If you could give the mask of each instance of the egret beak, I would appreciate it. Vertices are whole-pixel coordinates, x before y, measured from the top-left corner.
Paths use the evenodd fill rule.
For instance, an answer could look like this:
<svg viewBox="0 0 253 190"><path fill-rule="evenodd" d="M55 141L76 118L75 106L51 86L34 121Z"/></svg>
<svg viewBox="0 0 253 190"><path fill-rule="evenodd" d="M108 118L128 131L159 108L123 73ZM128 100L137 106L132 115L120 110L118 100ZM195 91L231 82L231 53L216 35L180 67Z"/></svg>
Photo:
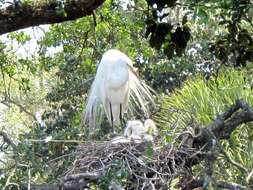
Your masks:
<svg viewBox="0 0 253 190"><path fill-rule="evenodd" d="M137 69L138 68L134 68L132 65L128 64L127 65L131 72L135 74L137 76L138 76Z"/></svg>

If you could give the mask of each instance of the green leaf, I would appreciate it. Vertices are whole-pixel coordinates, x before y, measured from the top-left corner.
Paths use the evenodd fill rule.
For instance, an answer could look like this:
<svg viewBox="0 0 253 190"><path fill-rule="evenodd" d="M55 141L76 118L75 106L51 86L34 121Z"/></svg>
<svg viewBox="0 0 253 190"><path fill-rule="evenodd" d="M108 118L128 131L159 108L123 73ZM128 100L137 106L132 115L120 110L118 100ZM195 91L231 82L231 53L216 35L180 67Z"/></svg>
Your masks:
<svg viewBox="0 0 253 190"><path fill-rule="evenodd" d="M153 156L154 151L153 150L153 146L152 142L147 142L146 151L145 150L146 155L148 158L152 158Z"/></svg>
<svg viewBox="0 0 253 190"><path fill-rule="evenodd" d="M198 7L200 8L198 8L196 13L199 18L200 18L202 22L207 23L209 19L209 15L207 13L204 9L205 8Z"/></svg>
<svg viewBox="0 0 253 190"><path fill-rule="evenodd" d="M13 39L11 40L15 40L19 43L23 45L27 42L31 40L31 37L27 34L25 32L21 31L22 32L12 32L8 34L8 38Z"/></svg>

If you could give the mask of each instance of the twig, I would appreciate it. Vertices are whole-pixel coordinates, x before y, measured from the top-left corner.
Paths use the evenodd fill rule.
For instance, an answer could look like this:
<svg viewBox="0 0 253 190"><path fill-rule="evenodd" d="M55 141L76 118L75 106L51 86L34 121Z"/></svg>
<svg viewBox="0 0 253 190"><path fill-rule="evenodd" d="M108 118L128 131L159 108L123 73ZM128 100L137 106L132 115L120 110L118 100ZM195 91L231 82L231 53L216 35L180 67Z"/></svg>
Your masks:
<svg viewBox="0 0 253 190"><path fill-rule="evenodd" d="M248 175L246 178L246 182L249 183L250 180L253 176L253 169Z"/></svg>
<svg viewBox="0 0 253 190"><path fill-rule="evenodd" d="M248 170L244 167L242 167L244 166L240 164L235 161L231 158L230 157L226 151L220 146L219 145L220 151L231 164L235 166L240 170L241 170L241 172L246 174L247 172L248 174Z"/></svg>

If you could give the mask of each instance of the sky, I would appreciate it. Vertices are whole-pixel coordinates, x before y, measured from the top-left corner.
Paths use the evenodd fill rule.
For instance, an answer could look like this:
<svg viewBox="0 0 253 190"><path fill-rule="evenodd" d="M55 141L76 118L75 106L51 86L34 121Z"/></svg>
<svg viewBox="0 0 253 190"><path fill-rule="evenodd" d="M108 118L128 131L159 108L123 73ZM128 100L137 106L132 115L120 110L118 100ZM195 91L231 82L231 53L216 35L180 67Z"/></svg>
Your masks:
<svg viewBox="0 0 253 190"><path fill-rule="evenodd" d="M16 32L20 32L22 31L29 35L31 39L31 40L25 43L24 45L18 44L18 42L9 38L8 37L9 34L5 34L0 36L0 40L6 44L12 51L13 52L17 55L23 58L30 57L32 57L36 55L39 47L37 41L38 41L43 38L44 34L49 30L49 26L51 25L42 25L35 27L31 27L24 29L19 30ZM49 56L54 54L55 53L62 50L62 47L51 47L50 49L49 47L47 52Z"/></svg>
<svg viewBox="0 0 253 190"><path fill-rule="evenodd" d="M41 38L43 36L43 32L37 28L36 27L30 28L32 27L24 29L17 31L19 32L23 31L24 32L30 36L31 36L31 40L27 43L23 45L19 45L16 41L9 39L8 36L10 34L5 34L0 36L0 40L6 44L7 44L7 46L13 47L13 51L22 56L29 53L33 53L37 46L37 40Z"/></svg>

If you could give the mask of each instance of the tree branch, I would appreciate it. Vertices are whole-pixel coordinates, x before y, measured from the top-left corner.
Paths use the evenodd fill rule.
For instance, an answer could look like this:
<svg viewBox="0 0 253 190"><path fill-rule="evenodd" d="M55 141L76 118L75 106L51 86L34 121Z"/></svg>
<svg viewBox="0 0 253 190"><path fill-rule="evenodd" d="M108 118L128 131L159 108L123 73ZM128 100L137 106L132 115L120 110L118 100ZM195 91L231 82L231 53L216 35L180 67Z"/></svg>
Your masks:
<svg viewBox="0 0 253 190"><path fill-rule="evenodd" d="M234 183L230 182L223 181L219 181L215 183L216 187L224 189L233 190L247 190L247 188L246 187L239 184ZM205 181L206 180L200 179L194 179L190 181L187 185L183 187L183 190L191 190L197 188L202 187Z"/></svg>
<svg viewBox="0 0 253 190"><path fill-rule="evenodd" d="M15 152L17 150L17 146L16 145L13 141L8 135L6 132L2 131L0 131L0 136L2 136L4 142L11 146L14 150Z"/></svg>
<svg viewBox="0 0 253 190"><path fill-rule="evenodd" d="M244 123L247 123L253 121L253 112L252 108L250 108L248 104L241 100L236 100L235 104L230 107L227 111L217 116L217 118L205 128L201 128L201 131L197 138L194 138L194 147L200 147L207 143L209 143L210 139L216 138L218 140L225 139L229 139L232 132L239 126Z"/></svg>
<svg viewBox="0 0 253 190"><path fill-rule="evenodd" d="M62 182L63 184L67 182L72 180L76 180L85 179L91 181L97 180L102 176L103 176L104 173L102 169L101 171L93 172L81 173L70 175L68 175L64 177Z"/></svg>
<svg viewBox="0 0 253 190"><path fill-rule="evenodd" d="M104 174L103 171L98 171L96 172L92 172L82 173L65 176L60 182L52 184L45 184L37 185L35 184L31 185L31 190L77 190L81 189L88 188L88 183L90 182L99 180ZM21 190L26 190L27 188L27 184L23 184L22 186L21 184Z"/></svg>
<svg viewBox="0 0 253 190"><path fill-rule="evenodd" d="M0 9L0 35L6 33L14 31L20 29L28 27L35 26L42 24L49 24L58 23L70 20L74 20L92 14L94 10L100 6L105 0L68 0L63 4L59 1L38 1L38 0L29 4L24 1L23 3L19 1L18 4L12 4L4 9Z"/></svg>
<svg viewBox="0 0 253 190"><path fill-rule="evenodd" d="M247 190L247 189L246 187L239 184L234 183L230 182L222 181L218 181L216 185L217 185L217 187L225 189L234 190Z"/></svg>
<svg viewBox="0 0 253 190"><path fill-rule="evenodd" d="M1 103L7 106L8 107L10 107L10 104L17 105L15 106L19 107L20 111L24 112L28 115L35 121L37 121L37 119L34 114L28 111L24 106L13 100L9 98L6 99L1 101L0 103Z"/></svg>

